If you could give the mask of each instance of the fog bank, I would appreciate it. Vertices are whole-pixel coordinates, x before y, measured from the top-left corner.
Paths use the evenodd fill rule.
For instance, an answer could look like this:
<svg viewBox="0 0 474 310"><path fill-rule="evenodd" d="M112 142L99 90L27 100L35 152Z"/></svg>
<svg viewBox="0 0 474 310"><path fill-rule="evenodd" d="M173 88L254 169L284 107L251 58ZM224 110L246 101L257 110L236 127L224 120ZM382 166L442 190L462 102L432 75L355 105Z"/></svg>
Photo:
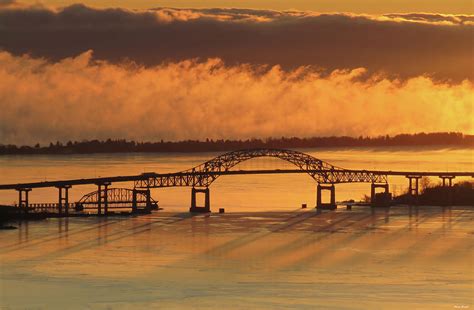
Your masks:
<svg viewBox="0 0 474 310"><path fill-rule="evenodd" d="M76 57L53 62L27 56L15 56L3 51L0 55L0 143L30 144L40 142L92 139L123 138L148 141L217 138L233 138L335 135L371 135L405 133L425 131L456 131L472 133L473 85L470 81L454 84L435 83L428 77L421 76L401 81L384 78L381 74L366 79L359 79L367 71L362 68L351 70L335 70L329 75L321 75L312 67L301 67L287 72L278 67L263 67L244 65L228 66L218 59L210 59L204 62L189 60L168 63L151 67L142 67L132 63L114 64L93 59L92 52L88 51Z"/></svg>

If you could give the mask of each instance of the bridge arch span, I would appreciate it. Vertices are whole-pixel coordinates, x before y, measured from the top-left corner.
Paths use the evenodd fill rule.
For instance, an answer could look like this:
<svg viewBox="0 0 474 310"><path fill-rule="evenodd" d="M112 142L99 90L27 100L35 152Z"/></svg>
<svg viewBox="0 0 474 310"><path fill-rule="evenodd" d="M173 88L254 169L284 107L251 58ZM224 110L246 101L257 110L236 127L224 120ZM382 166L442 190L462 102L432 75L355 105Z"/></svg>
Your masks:
<svg viewBox="0 0 474 310"><path fill-rule="evenodd" d="M306 172L315 180L322 183L331 183L329 174L326 171L337 169L342 169L307 154L293 150L279 149L245 149L230 152L220 155L195 167L181 172L186 174L191 173L200 173L202 177L197 180L198 186L208 186L219 177L219 172L228 171L240 163L256 158L267 157L277 158L287 162L291 163L301 170ZM205 173L211 173L209 176Z"/></svg>
<svg viewBox="0 0 474 310"><path fill-rule="evenodd" d="M150 194L143 190L137 190L125 188L108 188L107 190L103 189L100 192L98 191L91 192L85 195L77 202L76 201L76 206L80 206L84 208L94 208L99 205L99 200L102 204L106 201L109 207L131 207L133 203L137 206L146 205L149 198L149 202L153 205L157 205L157 201L147 196Z"/></svg>
<svg viewBox="0 0 474 310"><path fill-rule="evenodd" d="M240 163L254 158L265 157L269 157L278 158L293 164L300 170L311 176L317 183L328 184L362 182L383 183L387 183L387 175L376 174L366 171L359 171L347 170L330 164L326 162L304 153L292 150L276 149L244 149L223 154L190 169L176 173L164 174L148 173L142 174L142 177L134 183L136 188L176 187L180 186L201 187L208 187L220 176L229 173L233 167Z"/></svg>

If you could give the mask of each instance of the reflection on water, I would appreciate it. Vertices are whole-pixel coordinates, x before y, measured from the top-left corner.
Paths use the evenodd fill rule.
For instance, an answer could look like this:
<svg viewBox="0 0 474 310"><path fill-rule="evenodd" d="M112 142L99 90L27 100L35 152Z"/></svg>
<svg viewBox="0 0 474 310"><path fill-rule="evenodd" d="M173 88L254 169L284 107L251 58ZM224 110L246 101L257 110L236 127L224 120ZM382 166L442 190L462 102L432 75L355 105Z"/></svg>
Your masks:
<svg viewBox="0 0 474 310"><path fill-rule="evenodd" d="M456 305L472 306L473 208L409 207L375 208L353 207L354 209L318 212L311 209L280 212L229 213L192 216L188 213L158 212L143 217L123 218L71 218L22 223L17 231L0 231L1 258L1 305L12 308L69 309L92 308L96 309L163 308L315 308L346 308L359 309L402 308L451 309Z"/></svg>

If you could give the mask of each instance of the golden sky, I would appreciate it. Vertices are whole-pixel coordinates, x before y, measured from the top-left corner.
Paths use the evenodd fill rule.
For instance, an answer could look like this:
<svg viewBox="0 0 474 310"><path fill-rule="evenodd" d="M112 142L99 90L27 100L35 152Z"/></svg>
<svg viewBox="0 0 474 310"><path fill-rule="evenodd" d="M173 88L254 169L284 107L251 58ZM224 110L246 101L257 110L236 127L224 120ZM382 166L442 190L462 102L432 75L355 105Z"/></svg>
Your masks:
<svg viewBox="0 0 474 310"><path fill-rule="evenodd" d="M189 1L91 1L69 6L70 1L46 1L47 7L16 5L12 0L0 0L0 131L0 143L28 143L90 139L125 138L143 141L223 138L348 135L352 136L445 131L474 132L473 121L474 72L472 66L474 19L467 1L389 1L360 0L356 1L291 1L292 7L301 11L285 12L289 7L282 1L240 1L238 6L247 8L199 8L199 6L237 6L235 2ZM195 8L155 8L160 6L189 7ZM123 7L117 9L103 8L108 6ZM310 11L333 11L325 14ZM156 9L139 10L145 7Z"/></svg>
<svg viewBox="0 0 474 310"><path fill-rule="evenodd" d="M289 9L308 10L322 12L347 12L377 14L400 12L429 12L459 14L474 14L473 0L361 0L280 0L242 0L238 1L220 0L160 0L156 1L148 0L84 0L80 1L74 0L43 0L42 3L55 6L65 6L74 3L80 2L91 6L100 7L118 7L144 9L144 8L161 7L189 8L218 7L253 8L283 10ZM26 0L18 2L31 3L37 3L37 0Z"/></svg>

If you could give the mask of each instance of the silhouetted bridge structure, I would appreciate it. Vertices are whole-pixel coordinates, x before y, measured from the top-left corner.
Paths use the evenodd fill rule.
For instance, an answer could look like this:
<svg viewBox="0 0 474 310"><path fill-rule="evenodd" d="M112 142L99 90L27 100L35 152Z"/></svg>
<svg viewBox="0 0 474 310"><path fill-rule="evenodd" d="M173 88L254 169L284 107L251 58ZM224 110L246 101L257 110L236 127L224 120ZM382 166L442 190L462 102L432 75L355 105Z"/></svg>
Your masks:
<svg viewBox="0 0 474 310"><path fill-rule="evenodd" d="M388 176L405 176L409 182L409 194L415 197L419 195L419 180L424 176L441 177L443 186L451 188L453 179L457 177L474 177L474 172L438 172L362 170L346 169L335 166L304 153L292 150L268 149L251 149L229 152L214 158L191 169L174 173L145 173L138 175L94 178L0 185L0 190L16 190L20 193L18 206L27 212L32 207L29 203L29 193L32 189L54 187L59 191L57 207L60 213L68 213L69 205L68 190L73 186L91 184L97 185L98 190L85 196L75 204L76 209L94 206L98 214L107 214L111 203L131 206L133 211L138 211L140 202L143 210L150 210L155 202L150 197L150 188L181 187L191 187L191 212L210 212L210 194L209 187L219 176L236 175L265 174L282 174L303 173L307 174L317 182L317 193L316 206L320 208L332 209L336 208L335 195L335 185L342 183L371 183L371 202L376 202L377 195L376 191L381 188L385 196L389 196ZM236 170L232 168L245 161L261 157L269 157L278 158L293 164L296 169L246 170ZM134 189L113 189L108 187L113 183L134 182ZM204 193L204 206L198 206L196 200L197 193ZM322 202L322 192L325 190L330 192L330 200L327 204Z"/></svg>
<svg viewBox="0 0 474 310"><path fill-rule="evenodd" d="M61 202L55 203L28 203L28 209L41 213L53 213L57 212L58 214L69 215L71 211L75 214L80 213L95 213L99 214L122 213L128 213L124 210L130 209L134 213L145 212L158 209L158 202L151 197L149 189L147 190L120 188L105 188L100 191L91 192L83 196L80 200L75 203L68 203L68 188L66 188L64 196L60 197ZM28 191L26 189L23 195L27 195Z"/></svg>

